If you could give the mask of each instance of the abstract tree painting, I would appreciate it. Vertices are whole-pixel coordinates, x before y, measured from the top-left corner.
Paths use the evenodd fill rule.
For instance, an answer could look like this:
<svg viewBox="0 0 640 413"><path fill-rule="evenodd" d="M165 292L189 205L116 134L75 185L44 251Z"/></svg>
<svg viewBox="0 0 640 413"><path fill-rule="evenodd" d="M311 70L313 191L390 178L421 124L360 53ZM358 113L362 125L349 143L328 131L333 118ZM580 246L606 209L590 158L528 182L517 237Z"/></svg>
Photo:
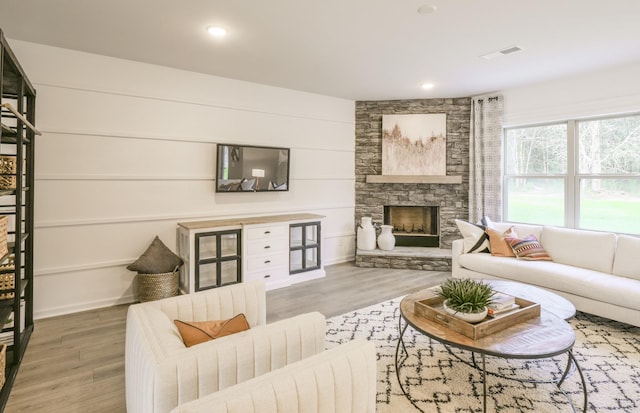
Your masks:
<svg viewBox="0 0 640 413"><path fill-rule="evenodd" d="M406 114L402 115L383 115L382 126L382 175L446 175L446 114Z"/></svg>

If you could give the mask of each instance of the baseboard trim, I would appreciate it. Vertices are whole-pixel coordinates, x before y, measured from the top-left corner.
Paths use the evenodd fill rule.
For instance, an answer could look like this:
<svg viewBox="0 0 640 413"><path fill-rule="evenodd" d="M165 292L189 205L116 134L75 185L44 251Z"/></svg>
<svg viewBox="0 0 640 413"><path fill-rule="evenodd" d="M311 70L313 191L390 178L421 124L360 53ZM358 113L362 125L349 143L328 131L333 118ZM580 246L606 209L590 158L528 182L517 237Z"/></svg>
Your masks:
<svg viewBox="0 0 640 413"><path fill-rule="evenodd" d="M80 303L72 305L55 307L42 310L34 310L34 320L42 319L76 313L103 308L126 304L134 303L136 300L133 295L128 295L119 297L95 301Z"/></svg>

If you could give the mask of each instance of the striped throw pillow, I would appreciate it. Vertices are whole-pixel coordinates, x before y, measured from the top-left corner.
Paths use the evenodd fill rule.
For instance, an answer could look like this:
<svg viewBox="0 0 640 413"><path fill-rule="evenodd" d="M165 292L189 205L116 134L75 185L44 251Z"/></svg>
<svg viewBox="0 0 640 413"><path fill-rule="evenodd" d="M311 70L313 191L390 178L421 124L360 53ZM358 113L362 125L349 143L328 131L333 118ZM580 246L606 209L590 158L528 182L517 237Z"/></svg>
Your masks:
<svg viewBox="0 0 640 413"><path fill-rule="evenodd" d="M505 237L506 241L508 242L517 258L519 259L536 261L540 260L549 261L553 261L534 235L530 235L524 238L510 237Z"/></svg>

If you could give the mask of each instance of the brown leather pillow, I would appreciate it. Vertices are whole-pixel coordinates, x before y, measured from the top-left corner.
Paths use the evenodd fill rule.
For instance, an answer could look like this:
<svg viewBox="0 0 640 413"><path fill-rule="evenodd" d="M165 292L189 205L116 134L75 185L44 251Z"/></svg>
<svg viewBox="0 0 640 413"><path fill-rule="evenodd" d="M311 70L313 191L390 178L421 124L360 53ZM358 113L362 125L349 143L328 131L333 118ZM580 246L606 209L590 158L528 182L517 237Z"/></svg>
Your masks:
<svg viewBox="0 0 640 413"><path fill-rule="evenodd" d="M489 235L490 249L491 255L495 256L512 257L516 256L513 251L509 243L505 237L517 237L514 226L510 228L504 232L497 231L491 228L487 227L485 231Z"/></svg>
<svg viewBox="0 0 640 413"><path fill-rule="evenodd" d="M250 327L246 319L245 315L241 313L228 320L217 320L198 322L187 322L178 320L174 320L174 322L187 348L188 347L242 331L248 330Z"/></svg>

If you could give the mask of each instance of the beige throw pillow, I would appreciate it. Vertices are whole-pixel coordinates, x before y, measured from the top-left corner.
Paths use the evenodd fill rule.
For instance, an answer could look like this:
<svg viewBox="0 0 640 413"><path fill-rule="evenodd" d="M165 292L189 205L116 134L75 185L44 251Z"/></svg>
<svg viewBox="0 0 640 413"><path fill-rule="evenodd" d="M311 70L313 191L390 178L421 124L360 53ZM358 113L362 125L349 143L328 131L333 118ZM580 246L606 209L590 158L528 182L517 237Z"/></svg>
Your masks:
<svg viewBox="0 0 640 413"><path fill-rule="evenodd" d="M489 235L490 248L491 256L516 257L511 247L505 237L517 237L517 235L514 227L513 226L503 232L488 227L485 231Z"/></svg>

